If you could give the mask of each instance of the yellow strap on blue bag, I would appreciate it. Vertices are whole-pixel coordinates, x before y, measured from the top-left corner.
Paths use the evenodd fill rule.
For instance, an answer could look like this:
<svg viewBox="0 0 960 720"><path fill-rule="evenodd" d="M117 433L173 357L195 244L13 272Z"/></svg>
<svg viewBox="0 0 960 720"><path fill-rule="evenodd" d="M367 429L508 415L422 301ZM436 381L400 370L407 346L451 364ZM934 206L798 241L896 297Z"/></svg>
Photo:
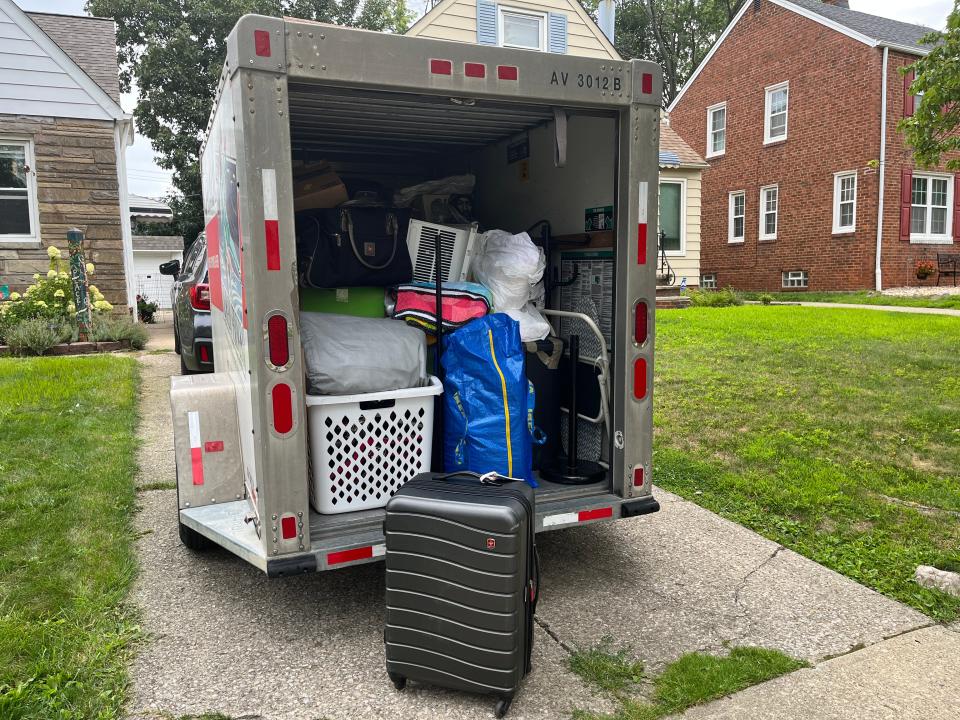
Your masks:
<svg viewBox="0 0 960 720"><path fill-rule="evenodd" d="M505 378L497 360L494 345L494 340L492 332L488 327L488 335L491 357L494 365L500 378L501 384L505 422L508 475L513 476L513 457L511 435L511 426L507 384Z"/></svg>

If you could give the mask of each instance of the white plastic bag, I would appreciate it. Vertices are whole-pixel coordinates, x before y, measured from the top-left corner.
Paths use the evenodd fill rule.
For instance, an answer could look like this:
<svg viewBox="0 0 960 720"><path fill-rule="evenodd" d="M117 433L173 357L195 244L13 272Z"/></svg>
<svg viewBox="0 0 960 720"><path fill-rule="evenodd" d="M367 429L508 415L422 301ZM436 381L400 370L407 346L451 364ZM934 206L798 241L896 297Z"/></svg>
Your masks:
<svg viewBox="0 0 960 720"><path fill-rule="evenodd" d="M528 342L542 339L550 333L550 325L530 301L534 296L544 273L546 263L543 250L534 244L527 233L514 234L501 230L492 230L480 236L478 249L471 266L476 280L492 291L494 311L507 313L519 322L522 342Z"/></svg>

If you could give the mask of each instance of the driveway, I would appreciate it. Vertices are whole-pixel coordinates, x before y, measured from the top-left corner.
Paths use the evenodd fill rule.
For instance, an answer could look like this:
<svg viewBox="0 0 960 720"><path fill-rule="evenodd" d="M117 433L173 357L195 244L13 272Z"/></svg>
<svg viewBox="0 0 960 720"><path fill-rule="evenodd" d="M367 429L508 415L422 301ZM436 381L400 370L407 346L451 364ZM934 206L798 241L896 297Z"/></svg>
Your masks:
<svg viewBox="0 0 960 720"><path fill-rule="evenodd" d="M653 673L690 650L717 652L731 645L762 645L816 663L931 625L928 618L670 493L658 492L663 511L653 516L548 533L539 538L543 575L533 670L509 714L515 720L568 717L573 708L612 711L611 701L590 691L567 667L569 649L591 645L606 636L631 647ZM493 703L490 699L413 685L397 693L385 676L382 638L384 582L380 563L272 581L223 550L195 555L181 546L176 533L176 491L162 489L141 492L142 510L137 518L141 571L131 599L141 608L149 640L142 646L132 668L131 717L148 718L216 711L243 718L306 719L491 718ZM149 488L174 479L172 435L167 387L179 364L174 354L143 354L141 484Z"/></svg>

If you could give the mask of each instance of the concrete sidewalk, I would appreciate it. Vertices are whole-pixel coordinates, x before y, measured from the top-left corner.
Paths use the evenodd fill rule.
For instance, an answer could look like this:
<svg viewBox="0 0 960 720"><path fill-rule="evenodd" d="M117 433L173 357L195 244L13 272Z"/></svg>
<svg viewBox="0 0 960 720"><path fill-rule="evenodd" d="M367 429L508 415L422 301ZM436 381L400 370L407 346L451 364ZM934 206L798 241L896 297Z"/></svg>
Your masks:
<svg viewBox="0 0 960 720"><path fill-rule="evenodd" d="M689 651L721 652L734 645L762 645L816 663L844 654L929 625L930 619L672 494L658 492L663 511L651 516L547 533L539 537L543 574L533 668L509 714L515 720L568 718L575 708L609 713L615 707L609 698L592 692L568 667L570 649L593 645L606 636L631 647L652 674ZM382 640L384 588L382 563L273 580L223 550L192 554L177 539L175 490L141 492L137 547L141 569L130 599L140 607L149 640L142 645L131 670L130 717L151 718L216 711L239 717L285 720L492 718L491 699L412 684L404 693L395 691L385 675ZM174 354L142 354L140 484L174 481L171 418L166 389L179 364ZM902 672L894 663L876 674ZM818 692L833 692L830 685L820 684ZM853 712L847 718L878 716Z"/></svg>
<svg viewBox="0 0 960 720"><path fill-rule="evenodd" d="M797 305L807 307L830 308L861 309L914 314L940 315L960 317L960 310L945 308L935 308L900 306L876 305L843 303L802 302L792 303L779 302L775 305Z"/></svg>
<svg viewBox="0 0 960 720"><path fill-rule="evenodd" d="M875 720L956 720L960 715L960 633L938 626L911 632L740 692L732 697L690 710L681 717L685 720L849 720L856 718Z"/></svg>

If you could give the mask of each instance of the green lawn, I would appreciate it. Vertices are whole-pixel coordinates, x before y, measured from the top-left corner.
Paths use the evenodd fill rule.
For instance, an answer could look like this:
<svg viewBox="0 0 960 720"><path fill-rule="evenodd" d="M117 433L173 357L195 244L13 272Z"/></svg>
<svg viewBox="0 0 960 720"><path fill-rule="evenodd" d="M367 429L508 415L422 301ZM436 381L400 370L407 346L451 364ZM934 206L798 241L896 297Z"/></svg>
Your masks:
<svg viewBox="0 0 960 720"><path fill-rule="evenodd" d="M135 570L130 518L136 501L134 487L137 366L133 358L113 356L77 358L0 359L0 719L97 720L117 717L124 697L127 659L138 628L124 600Z"/></svg>
<svg viewBox="0 0 960 720"><path fill-rule="evenodd" d="M770 295L777 302L817 302L916 307L960 309L960 295L942 295L934 297L901 297L885 295L873 292L861 291L857 292L783 292L773 293L747 292L741 293L746 300L758 300L764 295Z"/></svg>
<svg viewBox="0 0 960 720"><path fill-rule="evenodd" d="M742 524L864 584L944 621L960 618L960 599L919 587L910 580L917 564L947 565L960 559L960 322L957 318L836 309L747 306L721 309L699 308L658 313L655 415L655 478L658 484ZM933 508L924 511L900 504L899 499Z"/></svg>

